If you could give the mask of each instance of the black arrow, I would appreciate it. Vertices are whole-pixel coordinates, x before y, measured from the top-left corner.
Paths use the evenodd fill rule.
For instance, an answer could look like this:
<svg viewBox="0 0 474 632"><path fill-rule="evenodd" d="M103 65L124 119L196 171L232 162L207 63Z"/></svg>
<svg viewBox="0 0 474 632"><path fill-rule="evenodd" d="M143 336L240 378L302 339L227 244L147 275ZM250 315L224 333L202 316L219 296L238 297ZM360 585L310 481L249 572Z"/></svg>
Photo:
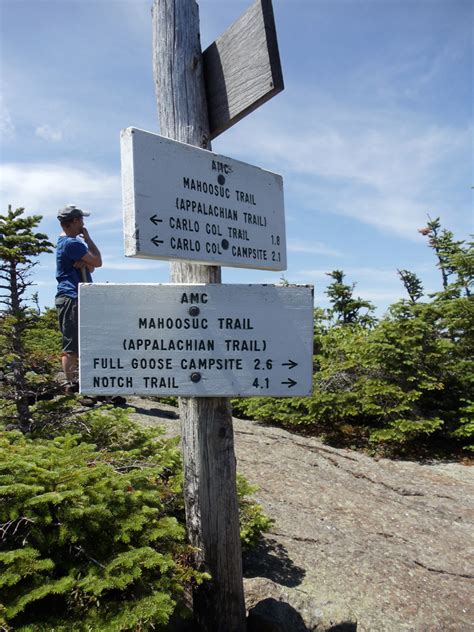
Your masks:
<svg viewBox="0 0 474 632"><path fill-rule="evenodd" d="M156 226L159 223L163 222L163 220L158 218L158 217L155 213L151 218L150 216L150 221L152 221Z"/></svg>
<svg viewBox="0 0 474 632"><path fill-rule="evenodd" d="M156 236L151 239L151 240L155 245L156 246L158 247L160 243L161 244L165 242L163 241L158 239L158 236Z"/></svg>
<svg viewBox="0 0 474 632"><path fill-rule="evenodd" d="M288 384L288 388L290 388L297 384L297 382L290 378L289 377L287 381L282 381L281 384Z"/></svg>
<svg viewBox="0 0 474 632"><path fill-rule="evenodd" d="M282 366L288 366L290 370L299 364L293 361L294 360L289 359L289 362L283 363L282 362Z"/></svg>

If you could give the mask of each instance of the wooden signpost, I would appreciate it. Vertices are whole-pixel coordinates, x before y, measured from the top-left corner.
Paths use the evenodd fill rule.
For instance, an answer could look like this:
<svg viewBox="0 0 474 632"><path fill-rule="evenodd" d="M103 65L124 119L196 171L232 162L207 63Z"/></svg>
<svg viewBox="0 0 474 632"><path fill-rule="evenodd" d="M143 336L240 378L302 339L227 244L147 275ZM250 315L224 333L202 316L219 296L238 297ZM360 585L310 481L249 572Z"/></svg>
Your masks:
<svg viewBox="0 0 474 632"><path fill-rule="evenodd" d="M157 303L160 290L127 289L127 305L121 289L83 286L80 293L81 343L81 384L85 392L109 391L112 376L124 393L131 381L130 392L140 392L146 377L158 380L154 394L160 394L161 378L169 379L174 393L192 395L179 398L184 464L184 492L188 537L194 548L196 565L212 577L193 591L193 615L200 629L207 632L244 632L246 627L236 482L236 466L230 400L217 395L256 390L259 395L273 392L274 383L286 393L309 392L311 376L311 290L307 288L278 288L261 286L259 299L251 292L227 290L221 284L220 265L242 265L245 259L235 253L228 259L232 247L249 239L248 247L278 253L280 258L267 267L268 257L246 262L266 269L285 270L286 254L280 202L275 198L272 208L264 206L261 189L236 186L232 189L244 192L244 198L234 201L237 220L209 221L211 235L206 235L207 220L183 224L193 209L187 209L186 200L198 202L197 189L185 194L183 177L221 186L228 185L243 165L212 182L206 174L198 176L178 170L181 191L174 190L173 197L184 200L184 208L159 207L161 194L155 189L140 191L138 185L125 201L132 224L128 225L126 239L132 255L159 258L159 249L166 245L171 263L171 281L186 287L169 291L169 305L148 311ZM198 6L194 0L154 0L152 9L153 27L153 63L161 134L176 141L211 151L210 140L283 88L271 0L256 0L246 13L206 50L204 62L200 44ZM202 258L192 258L190 248L170 253L171 240L180 230L188 241L193 228L203 243L219 244L226 254ZM212 333L175 336L179 318L197 318L212 324ZM235 371L215 370L210 353L192 348L201 340L215 348L221 361L242 359ZM258 210L252 214L267 221L267 227L254 223L240 226L240 220L252 211L252 195ZM200 295L202 302L179 303L179 295ZM152 206L138 201L137 193L153 195ZM105 328L100 331L97 309L104 310ZM168 347L150 354L144 344ZM208 359L207 365L190 366L190 360ZM104 290L108 296L100 309L97 300ZM182 344L179 340L186 340L191 349L170 349ZM231 228L230 233L218 235L211 231ZM287 339L292 341L292 354L284 344ZM266 296L266 317L260 300ZM288 314L298 326L288 326ZM194 261L204 261L215 265L202 265ZM169 319L171 330L164 331ZM99 330L104 340L97 339ZM281 337L279 350L276 337ZM214 377L218 386L211 386Z"/></svg>
<svg viewBox="0 0 474 632"><path fill-rule="evenodd" d="M187 528L189 540L196 550L195 560L199 568L210 573L212 579L195 590L193 596L194 617L202 631L210 632L243 632L246 628L238 507L236 489L236 467L231 410L228 398L179 398L184 464L184 490ZM161 135L211 151L210 139L213 135L210 125L205 85L211 91L209 76L205 80L200 40L198 7L194 0L154 0L152 11L153 27L153 66ZM220 267L175 261L171 263L171 280L176 283L221 283ZM230 85L230 80L221 73L220 86ZM258 66L262 61L253 57L252 67ZM216 128L224 129L226 124L221 122ZM225 96L223 102L231 100ZM228 126L232 120L229 114Z"/></svg>
<svg viewBox="0 0 474 632"><path fill-rule="evenodd" d="M238 505L236 493L236 465L230 401L224 398L179 398L179 406L183 452L185 508L188 539L196 549L195 560L197 567L211 574L212 580L203 584L193 592L193 613L199 627L206 632L242 632L246 629ZM211 150L208 112L205 91L199 29L198 5L193 0L154 0L152 9L153 31L153 64L161 134L182 142ZM171 280L176 283L221 283L220 267L202 265L176 261L171 263Z"/></svg>
<svg viewBox="0 0 474 632"><path fill-rule="evenodd" d="M139 285L89 284L80 287L80 336L81 356L80 389L82 393L94 395L133 395L212 397L233 396L304 396L310 394L312 385L312 368L313 294L312 287L284 287L252 285Z"/></svg>
<svg viewBox="0 0 474 632"><path fill-rule="evenodd" d="M242 162L141 130L130 128L122 131L121 140L125 254L131 256L171 260L175 259L230 266L278 270L286 270L286 245L282 178L278 175Z"/></svg>

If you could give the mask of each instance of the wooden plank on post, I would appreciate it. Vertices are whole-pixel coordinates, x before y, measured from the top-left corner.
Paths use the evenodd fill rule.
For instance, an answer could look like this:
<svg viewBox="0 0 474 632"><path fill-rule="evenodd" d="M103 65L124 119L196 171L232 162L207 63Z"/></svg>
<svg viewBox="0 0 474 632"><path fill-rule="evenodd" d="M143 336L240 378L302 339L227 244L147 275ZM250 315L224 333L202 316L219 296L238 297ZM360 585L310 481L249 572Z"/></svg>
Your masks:
<svg viewBox="0 0 474 632"><path fill-rule="evenodd" d="M278 93L284 88L272 3L271 0L256 0L243 15L212 44L203 53L205 84L209 116L210 138L214 138Z"/></svg>
<svg viewBox="0 0 474 632"><path fill-rule="evenodd" d="M183 445L185 506L188 536L195 549L198 566L211 574L212 579L195 590L193 597L195 618L201 630L209 632L242 632L246 629L238 507L236 488L236 462L230 401L224 398L179 398ZM194 0L154 0L152 9L153 29L153 65L161 133L173 139L210 150L208 116L203 76L198 7ZM171 280L176 283L221 283L220 267L174 261L171 265Z"/></svg>

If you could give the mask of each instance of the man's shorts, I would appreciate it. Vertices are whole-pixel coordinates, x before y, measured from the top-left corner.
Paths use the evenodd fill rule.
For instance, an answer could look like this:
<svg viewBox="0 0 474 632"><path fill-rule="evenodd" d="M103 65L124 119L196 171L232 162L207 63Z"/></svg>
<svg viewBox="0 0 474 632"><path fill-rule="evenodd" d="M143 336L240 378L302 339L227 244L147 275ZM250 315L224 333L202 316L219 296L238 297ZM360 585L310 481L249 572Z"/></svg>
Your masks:
<svg viewBox="0 0 474 632"><path fill-rule="evenodd" d="M77 298L73 298L66 296L57 296L55 300L55 304L57 312L60 329L62 333L62 349L64 353L71 353L78 354L78 319Z"/></svg>

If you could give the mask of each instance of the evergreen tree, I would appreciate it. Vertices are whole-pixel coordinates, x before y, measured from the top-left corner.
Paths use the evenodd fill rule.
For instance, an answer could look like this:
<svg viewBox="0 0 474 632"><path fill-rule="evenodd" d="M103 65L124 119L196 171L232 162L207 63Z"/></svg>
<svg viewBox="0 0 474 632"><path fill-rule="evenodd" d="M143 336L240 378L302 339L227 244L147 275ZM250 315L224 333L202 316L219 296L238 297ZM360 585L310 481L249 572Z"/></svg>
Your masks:
<svg viewBox="0 0 474 632"><path fill-rule="evenodd" d="M457 285L464 290L465 296L470 297L472 294L472 288L474 284L474 242L470 241L464 246L464 241L461 248L451 256L451 264L457 275Z"/></svg>
<svg viewBox="0 0 474 632"><path fill-rule="evenodd" d="M413 449L425 454L447 454L461 449L474 451L474 302L471 295L474 276L474 244L455 240L452 233L441 228L438 220L430 221L425 234L430 236L430 246L437 253L437 264L442 273L443 290L431 297L432 301L422 302L423 290L421 282L415 274L407 270L398 270L410 299L396 302L375 326L367 327L366 318L372 314L361 314L359 309L368 307L365 301L353 298L354 287L345 283L343 271L336 270L329 274L334 281L327 290L332 306L328 314L333 317L334 325L326 327L320 310L315 310L314 385L312 396L305 398L252 398L232 403L240 414L267 421L276 421L291 427L303 425L324 437L358 446L364 441L392 454L410 453Z"/></svg>
<svg viewBox="0 0 474 632"><path fill-rule="evenodd" d="M472 242L466 246L464 241L455 240L452 232L441 227L440 218L433 219L429 218L427 226L419 230L421 234L428 237L430 246L434 251L438 260L437 265L441 272L443 291L447 297L459 296L463 291L468 297L471 293L469 288L472 284L474 276L474 255Z"/></svg>
<svg viewBox="0 0 474 632"><path fill-rule="evenodd" d="M182 505L182 470L176 441L160 439L156 432L142 431L127 421L125 410L99 411L84 416L83 427L94 434L102 449L76 436L58 436L53 439L29 438L18 432L0 433L0 629L102 631L166 629L170 615L178 606L182 609L184 589L207 578L191 568L191 548L186 544ZM101 425L110 431L106 437Z"/></svg>
<svg viewBox="0 0 474 632"><path fill-rule="evenodd" d="M416 274L408 270L403 269L397 271L399 276L400 277L409 296L411 303L414 304L423 296L423 286L420 280Z"/></svg>
<svg viewBox="0 0 474 632"><path fill-rule="evenodd" d="M0 325L0 340L4 365L4 372L12 374L13 396L16 412L16 421L18 426L24 433L30 429L30 413L28 401L28 367L25 360L24 335L31 323L34 313L28 306L26 294L32 283L30 279L32 268L37 265L37 259L40 254L50 252L53 246L48 240L47 236L34 230L42 219L39 215L23 217L24 208L19 208L14 211L9 205L7 215L0 215L0 302L4 307Z"/></svg>
<svg viewBox="0 0 474 632"><path fill-rule="evenodd" d="M375 320L373 315L374 307L369 301L364 300L360 297L354 298L353 293L356 284L349 285L344 282L345 273L340 270L335 270L327 274L334 280L327 288L326 293L330 300L332 306L329 311L330 317L334 318L337 324L347 325L350 324L360 324L364 326L370 326L374 324ZM361 312L366 309L365 313Z"/></svg>
<svg viewBox="0 0 474 632"><path fill-rule="evenodd" d="M120 632L163 631L170 629L169 620L172 613L181 616L187 611L185 596L196 584L210 578L193 567L193 550L185 541L182 462L177 438L163 439L163 429L141 427L130 419L128 409L105 407L84 412L75 424L42 426L26 436L17 431L4 432L0 421L0 630ZM270 529L271 521L249 497L256 489L239 476L238 489L241 538L244 546L254 546L263 531Z"/></svg>

